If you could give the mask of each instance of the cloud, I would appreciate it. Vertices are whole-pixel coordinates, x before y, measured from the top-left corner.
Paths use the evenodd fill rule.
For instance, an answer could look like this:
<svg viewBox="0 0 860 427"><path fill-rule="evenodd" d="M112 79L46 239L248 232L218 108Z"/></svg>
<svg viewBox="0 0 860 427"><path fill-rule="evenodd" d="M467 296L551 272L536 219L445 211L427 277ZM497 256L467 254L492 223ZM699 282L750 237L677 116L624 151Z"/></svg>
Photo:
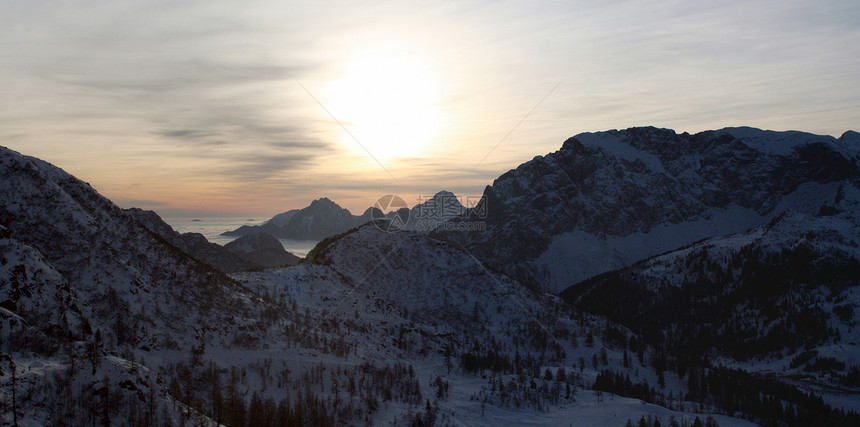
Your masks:
<svg viewBox="0 0 860 427"><path fill-rule="evenodd" d="M307 164L315 157L313 151L328 146L324 140L315 138L311 122L291 113L301 108L303 100L296 97L294 80L315 70L314 61L297 61L290 55L272 55L271 37L284 33L282 29L261 27L242 12L199 2L184 4L142 2L57 4L49 12L28 2L11 1L0 7L0 37L15 44L0 42L0 53L5 65L0 74L0 84L11 89L0 103L0 115L14 103L15 114L33 122L48 122L57 127L90 123L97 125L86 144L105 144L102 155L112 155L117 141L139 141L135 156L152 158L153 163L167 155L185 157L192 170L196 159L218 160L223 163L238 161L238 165L215 168L220 174L236 173L239 180L253 170L258 177ZM55 135L58 144L75 144L68 132ZM0 126L0 135L13 133L9 130ZM287 155L277 153L284 150L297 151ZM289 48L291 41L281 47Z"/></svg>
<svg viewBox="0 0 860 427"><path fill-rule="evenodd" d="M269 153L263 154L246 153L238 156L218 170L218 173L234 177L237 182L246 182L257 185L263 180L304 167L312 161L317 156L311 153L305 152L304 153L286 154L273 154Z"/></svg>
<svg viewBox="0 0 860 427"><path fill-rule="evenodd" d="M178 129L180 130L160 131L155 134L162 136L169 138L174 138L184 140L198 140L210 137L214 135L213 133L205 131L193 129Z"/></svg>
<svg viewBox="0 0 860 427"><path fill-rule="evenodd" d="M837 135L860 122L860 85L860 2L846 0L813 4L799 0L693 3L642 0L515 3L474 0L454 3L377 1L365 2L335 1L321 4L268 0L210 2L199 0L176 2L144 0L42 3L22 0L0 1L0 139L15 149L49 160L126 199L145 198L179 204L200 194L222 203L231 198L261 211L279 201L301 203L323 195L342 196L355 208L378 192L431 193L442 187L465 193L478 192L500 174L535 156L556 150L565 138L581 132L650 124L689 132L745 124L776 129L794 128ZM347 155L338 141L343 132L297 84L298 80L325 103L324 88L356 55L390 53L416 56L433 71L441 112L439 136L422 156L385 163L399 184L365 157ZM473 166L560 80L563 84L475 171Z"/></svg>

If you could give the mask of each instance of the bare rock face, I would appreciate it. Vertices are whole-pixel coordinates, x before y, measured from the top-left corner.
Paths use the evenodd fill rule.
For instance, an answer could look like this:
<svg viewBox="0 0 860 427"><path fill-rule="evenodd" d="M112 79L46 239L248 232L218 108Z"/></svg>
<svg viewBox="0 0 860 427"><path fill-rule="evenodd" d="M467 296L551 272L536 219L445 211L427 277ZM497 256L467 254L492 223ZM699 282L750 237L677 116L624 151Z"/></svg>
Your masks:
<svg viewBox="0 0 860 427"><path fill-rule="evenodd" d="M743 127L688 134L650 127L581 134L568 139L557 152L537 157L500 176L484 191L485 228L468 228L464 231L443 231L432 235L461 245L490 266L532 286L559 291L580 280L633 263L638 260L712 236L737 232L766 223L787 209L814 215L825 205L841 209L840 205L857 202L838 194L853 194L858 180L858 156L860 144L852 131L838 138L799 132L775 132Z"/></svg>

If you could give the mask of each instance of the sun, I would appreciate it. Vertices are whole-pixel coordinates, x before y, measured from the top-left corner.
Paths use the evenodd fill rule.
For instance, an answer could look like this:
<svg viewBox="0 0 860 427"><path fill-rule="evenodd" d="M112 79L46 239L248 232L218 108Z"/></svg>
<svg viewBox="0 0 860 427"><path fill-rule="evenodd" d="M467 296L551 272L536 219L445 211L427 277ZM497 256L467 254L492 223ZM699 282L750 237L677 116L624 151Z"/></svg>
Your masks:
<svg viewBox="0 0 860 427"><path fill-rule="evenodd" d="M326 88L325 97L329 111L349 132L341 132L340 141L350 151L366 155L365 149L378 159L390 159L420 155L432 139L438 117L434 96L436 92L434 79L427 66L416 59L405 55L367 55L354 60L345 66L341 77L331 82Z"/></svg>

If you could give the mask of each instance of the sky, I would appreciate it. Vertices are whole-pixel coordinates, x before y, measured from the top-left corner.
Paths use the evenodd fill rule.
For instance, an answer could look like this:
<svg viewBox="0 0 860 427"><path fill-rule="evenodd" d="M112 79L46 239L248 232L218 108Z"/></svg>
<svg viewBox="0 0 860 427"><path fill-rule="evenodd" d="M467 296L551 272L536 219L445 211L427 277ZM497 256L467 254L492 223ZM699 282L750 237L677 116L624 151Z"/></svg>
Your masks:
<svg viewBox="0 0 860 427"><path fill-rule="evenodd" d="M77 1L3 0L0 4L0 145L51 162L85 181L123 207L151 208L164 216L268 216L305 205L324 195L358 215L383 194L398 194L410 203L444 189L462 196L477 195L499 175L536 156L557 150L565 139L578 133L649 125L689 132L743 125L776 130L800 130L837 137L849 129L860 130L860 1L843 1L469 1L139 1Z"/></svg>

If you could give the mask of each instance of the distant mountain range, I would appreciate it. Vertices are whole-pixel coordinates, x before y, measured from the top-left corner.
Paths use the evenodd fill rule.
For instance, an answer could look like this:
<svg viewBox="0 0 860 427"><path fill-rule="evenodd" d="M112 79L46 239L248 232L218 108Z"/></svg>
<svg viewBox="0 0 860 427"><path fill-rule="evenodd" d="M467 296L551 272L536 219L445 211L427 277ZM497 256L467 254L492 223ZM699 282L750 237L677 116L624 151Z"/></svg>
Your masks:
<svg viewBox="0 0 860 427"><path fill-rule="evenodd" d="M352 215L349 210L341 207L329 199L324 197L313 201L309 206L300 210L291 210L277 215L259 226L244 225L234 230L221 233L226 236L244 236L257 233L266 233L280 238L302 240L320 240L367 223L375 219L395 221L397 229L429 232L441 223L464 214L466 210L454 194L448 191L440 191L432 197L410 208L403 207L395 211L384 213L378 206L371 206L361 215Z"/></svg>
<svg viewBox="0 0 860 427"><path fill-rule="evenodd" d="M244 225L235 230L222 233L226 236L242 236L262 232L281 238L301 240L319 240L332 235L337 234L372 220L372 212L369 208L364 214L357 216L352 215L349 211L327 198L323 197L314 201L307 207L300 210L291 210L277 215L261 225L257 226ZM382 217L381 213L376 217Z"/></svg>

